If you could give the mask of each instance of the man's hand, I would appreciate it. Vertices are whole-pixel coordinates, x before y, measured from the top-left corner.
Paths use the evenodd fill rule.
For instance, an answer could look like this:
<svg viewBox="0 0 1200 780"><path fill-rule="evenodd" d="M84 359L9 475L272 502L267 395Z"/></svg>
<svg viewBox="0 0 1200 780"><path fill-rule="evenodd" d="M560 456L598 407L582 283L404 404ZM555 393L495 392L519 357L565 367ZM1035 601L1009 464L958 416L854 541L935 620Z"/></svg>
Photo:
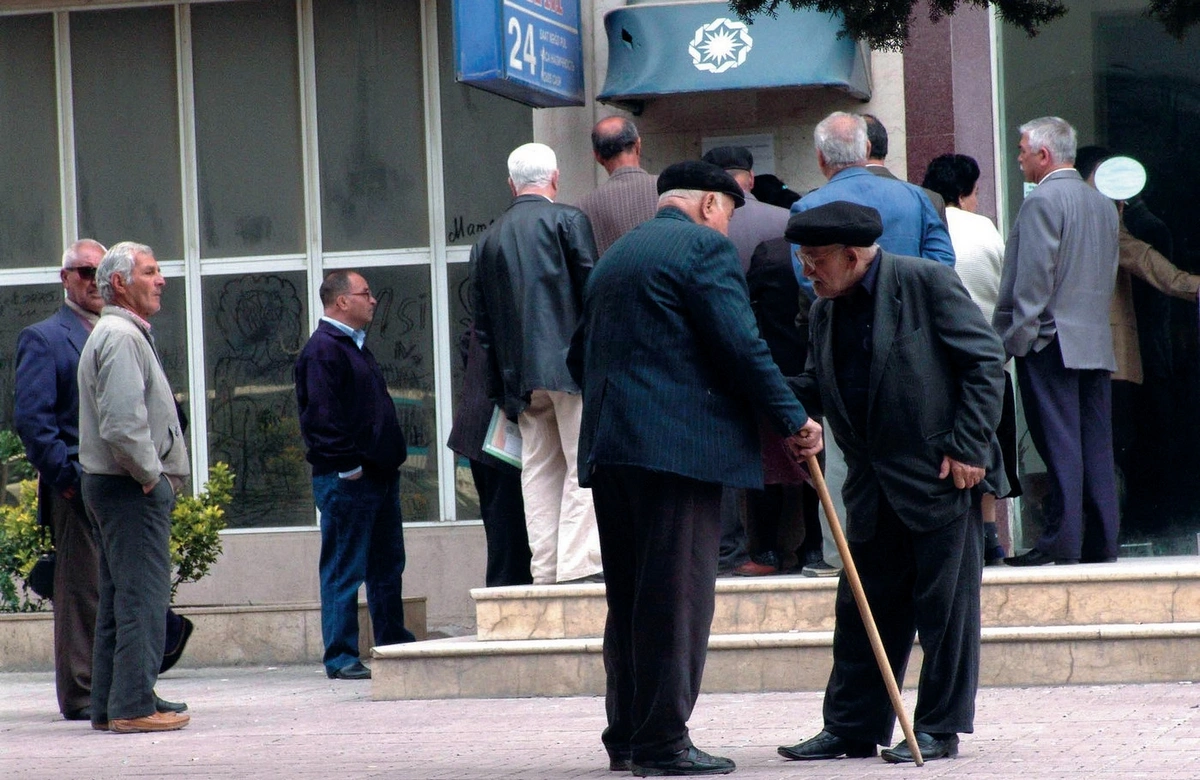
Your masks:
<svg viewBox="0 0 1200 780"><path fill-rule="evenodd" d="M823 435L821 425L810 417L799 431L785 439L784 443L790 457L798 463L802 463L809 457L817 454L823 449Z"/></svg>
<svg viewBox="0 0 1200 780"><path fill-rule="evenodd" d="M162 477L161 475L152 482L153 483L143 484L142 487L143 493L148 496L155 488L161 479Z"/></svg>
<svg viewBox="0 0 1200 780"><path fill-rule="evenodd" d="M969 465L956 460L947 455L944 455L938 479L944 479L948 476L953 475L955 487L959 489L973 488L981 482L985 475L985 471L983 467Z"/></svg>

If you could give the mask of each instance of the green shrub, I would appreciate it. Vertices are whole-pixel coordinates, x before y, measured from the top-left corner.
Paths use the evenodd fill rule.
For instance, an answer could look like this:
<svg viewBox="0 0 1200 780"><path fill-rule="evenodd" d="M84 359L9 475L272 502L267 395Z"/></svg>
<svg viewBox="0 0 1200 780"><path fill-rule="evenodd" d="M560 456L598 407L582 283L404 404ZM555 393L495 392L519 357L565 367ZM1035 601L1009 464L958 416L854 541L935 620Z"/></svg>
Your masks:
<svg viewBox="0 0 1200 780"><path fill-rule="evenodd" d="M226 463L219 462L211 466L208 481L198 496L185 495L178 498L172 517L170 547L173 571L172 600L180 584L198 581L204 577L223 551L219 532L226 527L224 507L230 503L235 476ZM26 480L20 483L18 503L0 505L0 612L25 612L46 609L45 602L28 589L24 579L41 554L52 549L48 530L37 524L37 480Z"/></svg>
<svg viewBox="0 0 1200 780"><path fill-rule="evenodd" d="M22 612L37 611L45 608L44 600L32 592L24 581L40 555L51 548L48 529L39 526L37 520L37 480L25 480L19 483L18 504L0 504L0 612Z"/></svg>

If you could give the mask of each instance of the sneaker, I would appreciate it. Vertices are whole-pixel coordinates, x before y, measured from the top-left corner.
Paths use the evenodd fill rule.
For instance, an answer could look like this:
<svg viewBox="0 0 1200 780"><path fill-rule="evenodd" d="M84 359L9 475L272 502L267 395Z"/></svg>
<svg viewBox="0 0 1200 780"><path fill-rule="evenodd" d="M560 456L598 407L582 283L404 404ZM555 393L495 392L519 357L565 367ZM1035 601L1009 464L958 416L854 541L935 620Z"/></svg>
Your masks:
<svg viewBox="0 0 1200 780"><path fill-rule="evenodd" d="M829 564L822 559L805 565L801 571L801 575L809 577L834 577L839 575L842 570Z"/></svg>

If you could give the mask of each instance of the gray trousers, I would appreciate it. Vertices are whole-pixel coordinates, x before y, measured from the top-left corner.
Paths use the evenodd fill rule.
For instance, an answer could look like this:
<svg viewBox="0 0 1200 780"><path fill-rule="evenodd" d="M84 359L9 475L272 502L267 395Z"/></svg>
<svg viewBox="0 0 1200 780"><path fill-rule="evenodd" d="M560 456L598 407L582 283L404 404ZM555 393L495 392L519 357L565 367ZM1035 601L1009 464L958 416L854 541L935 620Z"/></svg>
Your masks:
<svg viewBox="0 0 1200 780"><path fill-rule="evenodd" d="M150 716L156 711L154 689L163 656L166 612L170 601L170 515L176 501L169 481L164 476L149 494L143 494L142 486L131 477L84 474L82 484L84 503L98 530L99 564L99 601L94 648L91 698L93 723Z"/></svg>
<svg viewBox="0 0 1200 780"><path fill-rule="evenodd" d="M842 491L847 475L847 468L843 452L839 448L832 434L826 429L824 440L825 461L823 474L843 533L848 525ZM830 520L822 504L820 508L820 520L823 537L823 558L828 564L841 569L843 565L830 525Z"/></svg>

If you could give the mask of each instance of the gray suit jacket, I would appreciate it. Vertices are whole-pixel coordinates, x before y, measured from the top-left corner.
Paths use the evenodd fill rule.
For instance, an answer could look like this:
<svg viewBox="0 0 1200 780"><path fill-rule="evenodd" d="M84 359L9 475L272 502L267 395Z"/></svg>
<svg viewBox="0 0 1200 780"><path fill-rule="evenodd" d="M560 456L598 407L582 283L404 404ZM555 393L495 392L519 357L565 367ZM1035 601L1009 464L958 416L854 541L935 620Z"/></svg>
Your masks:
<svg viewBox="0 0 1200 780"><path fill-rule="evenodd" d="M1066 368L1116 370L1109 313L1118 265L1118 213L1112 201L1084 182L1074 169L1060 169L1046 176L1023 202L1006 245L1005 260L993 322L1009 355L1020 357L1041 350L1057 336Z"/></svg>
<svg viewBox="0 0 1200 780"><path fill-rule="evenodd" d="M963 517L970 507L971 491L956 489L951 478L938 479L943 455L988 470L983 490L1005 495L1008 489L995 431L1000 419L1004 384L1003 352L999 341L951 267L881 251L875 296L866 429L857 429L850 421L834 370L833 312L838 299L818 299L811 310L808 359L803 374L788 381L810 414L823 414L826 427L844 452L849 472L843 488L850 541L861 542L873 539L880 498L885 498L906 526L917 532L929 532Z"/></svg>
<svg viewBox="0 0 1200 780"><path fill-rule="evenodd" d="M780 207L761 202L748 191L745 195L745 204L736 210L729 224L728 237L735 244L743 273L749 269L751 259L757 246L764 241L783 237L790 215L789 211Z"/></svg>

